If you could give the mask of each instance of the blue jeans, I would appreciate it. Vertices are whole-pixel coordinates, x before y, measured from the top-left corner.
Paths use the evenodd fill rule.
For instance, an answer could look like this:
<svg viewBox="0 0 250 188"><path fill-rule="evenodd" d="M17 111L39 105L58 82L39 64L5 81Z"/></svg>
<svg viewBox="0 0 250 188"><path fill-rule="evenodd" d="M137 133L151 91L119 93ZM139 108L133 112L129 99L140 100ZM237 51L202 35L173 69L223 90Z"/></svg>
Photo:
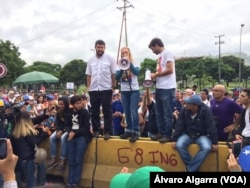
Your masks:
<svg viewBox="0 0 250 188"><path fill-rule="evenodd" d="M64 160L65 158L66 160L67 154L67 144L68 132L64 132L61 137L61 151L60 158ZM58 140L56 134L57 131L54 131L52 135L50 137L50 155L52 158L57 156L56 155L57 149L56 151L57 146L57 142Z"/></svg>
<svg viewBox="0 0 250 188"><path fill-rule="evenodd" d="M85 139L84 136L80 136L78 137L71 139L73 140L68 141L68 162L69 166L68 175L68 184L79 184L82 172L83 166L83 160L85 152L87 148L87 144Z"/></svg>
<svg viewBox="0 0 250 188"><path fill-rule="evenodd" d="M36 185L39 186L45 185L46 181L46 167L45 162L40 162L42 163L36 163L37 167L37 172Z"/></svg>
<svg viewBox="0 0 250 188"><path fill-rule="evenodd" d="M165 136L170 137L172 136L173 120L173 101L175 98L175 88L171 89L156 89L155 97L156 105L156 119L157 123L158 131Z"/></svg>
<svg viewBox="0 0 250 188"><path fill-rule="evenodd" d="M194 172L199 170L199 168L202 164L210 152L211 152L212 146L211 140L206 136L200 136L196 139L194 140L186 134L182 134L178 139L176 143L176 148L179 154L183 161L186 165L188 173L189 172ZM199 150L195 155L194 157L191 156L188 150L189 145L196 143L199 147Z"/></svg>
<svg viewBox="0 0 250 188"><path fill-rule="evenodd" d="M127 125L126 132L132 132L137 134L138 136L140 133L139 126L138 107L140 98L140 94L139 90L134 90L136 91L121 91L121 98L126 120Z"/></svg>
<svg viewBox="0 0 250 188"><path fill-rule="evenodd" d="M23 160L22 163L22 170L24 174L26 182L26 188L34 188L36 180L35 173L36 169L36 165L34 161L35 160Z"/></svg>

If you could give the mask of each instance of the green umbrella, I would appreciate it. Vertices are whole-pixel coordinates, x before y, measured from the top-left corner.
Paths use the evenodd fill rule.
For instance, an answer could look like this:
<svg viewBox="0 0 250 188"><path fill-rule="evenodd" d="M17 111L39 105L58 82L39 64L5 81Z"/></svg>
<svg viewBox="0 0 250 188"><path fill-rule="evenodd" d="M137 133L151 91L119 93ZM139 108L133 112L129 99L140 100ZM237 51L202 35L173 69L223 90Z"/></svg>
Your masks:
<svg viewBox="0 0 250 188"><path fill-rule="evenodd" d="M33 71L33 72L26 73L22 75L15 79L14 84L31 84L48 83L56 83L60 80L59 79L52 75L44 72Z"/></svg>

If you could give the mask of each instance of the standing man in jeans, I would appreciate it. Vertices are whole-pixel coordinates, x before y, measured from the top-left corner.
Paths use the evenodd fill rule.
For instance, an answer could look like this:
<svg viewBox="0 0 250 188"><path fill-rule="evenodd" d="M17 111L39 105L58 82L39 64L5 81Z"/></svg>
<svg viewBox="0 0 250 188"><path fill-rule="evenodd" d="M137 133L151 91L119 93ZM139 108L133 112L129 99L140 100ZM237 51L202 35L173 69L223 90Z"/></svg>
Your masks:
<svg viewBox="0 0 250 188"><path fill-rule="evenodd" d="M105 42L102 40L97 40L95 43L95 47L96 55L94 56L88 61L86 69L87 81L87 85L89 93L90 98L91 110L91 117L93 129L93 137L99 137L100 119L100 106L102 106L104 117L104 139L107 140L109 139L112 133L112 93L116 83L115 79L116 67L115 59L105 53Z"/></svg>
<svg viewBox="0 0 250 188"><path fill-rule="evenodd" d="M156 90L155 94L156 108L157 125L159 134L155 135L150 138L153 140L159 140L160 143L170 142L171 140L173 124L173 102L175 98L175 91L177 86L176 81L175 64L175 60L173 55L169 51L165 49L162 40L158 38L155 38L150 41L149 47L155 54L159 55L157 62L157 67L155 73L151 73L151 79L156 81Z"/></svg>

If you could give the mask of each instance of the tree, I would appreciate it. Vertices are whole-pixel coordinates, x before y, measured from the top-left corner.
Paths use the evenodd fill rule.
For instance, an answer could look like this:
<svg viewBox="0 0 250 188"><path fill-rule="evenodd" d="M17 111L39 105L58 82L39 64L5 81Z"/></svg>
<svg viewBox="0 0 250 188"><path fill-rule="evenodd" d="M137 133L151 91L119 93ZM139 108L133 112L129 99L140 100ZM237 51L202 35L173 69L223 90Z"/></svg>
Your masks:
<svg viewBox="0 0 250 188"><path fill-rule="evenodd" d="M140 73L138 78L139 82L139 85L142 85L142 83L145 79L145 73L148 68L151 72L155 72L156 70L156 60L148 59L146 58L141 64L140 69Z"/></svg>
<svg viewBox="0 0 250 188"><path fill-rule="evenodd" d="M87 64L87 63L82 60L72 60L72 61L66 64L65 65L61 71L60 74L60 81L64 84L66 84L66 82L74 82L78 89L78 87L83 84L86 84L86 77L85 72Z"/></svg>
<svg viewBox="0 0 250 188"><path fill-rule="evenodd" d="M184 58L176 59L176 66L175 64L176 70L176 75L177 81L179 84L178 88L179 86L180 88L187 87L191 87L190 83L192 85L194 80L193 79L191 83L190 80L190 78L194 78L194 77L198 78L202 76L201 75L200 73L203 67L199 67L202 65L200 65L203 60L203 57L193 57L189 58ZM184 85L185 82L185 87Z"/></svg>
<svg viewBox="0 0 250 188"><path fill-rule="evenodd" d="M242 75L243 83L245 82L245 86L247 89L248 85L248 81L250 80L250 66L246 66L243 70L242 74L243 73Z"/></svg>
<svg viewBox="0 0 250 188"><path fill-rule="evenodd" d="M50 64L52 63L44 62L37 61L32 64L34 65L28 66L26 67L25 70L26 73L29 72L35 71L44 72L48 73L58 78L59 78L60 74L60 72L62 69L61 65L59 64Z"/></svg>
<svg viewBox="0 0 250 188"><path fill-rule="evenodd" d="M238 57L232 56L225 56L223 57L222 58L223 61L222 66L222 79L223 77L226 81L227 83L227 87L231 81L232 82L235 78L237 80L239 76L239 63L240 59ZM243 71L243 67L242 65L242 69Z"/></svg>
<svg viewBox="0 0 250 188"><path fill-rule="evenodd" d="M7 73L6 76L0 79L0 84L2 85L6 85L9 87L11 87L13 82L17 77L25 72L24 69L24 67L26 63L20 58L20 54L17 47L9 41L8 40L5 42L2 40L0 40L0 62L4 64L5 65L7 69Z"/></svg>
<svg viewBox="0 0 250 188"><path fill-rule="evenodd" d="M176 60L176 71L177 81L182 81L182 86L184 85L183 82L185 81L187 87L187 77L189 76L196 75L195 83L197 81L198 84L200 88L205 86L205 84L208 81L212 83L213 86L217 82L219 82L218 77L219 79L218 66L218 59L214 58L206 57L196 57L192 58L183 58ZM239 60L236 57L232 56L224 56L221 61L221 78L229 85L230 81L231 83L235 77L237 77L238 68L238 64ZM248 75L243 71L244 75ZM244 68L244 63L243 66Z"/></svg>

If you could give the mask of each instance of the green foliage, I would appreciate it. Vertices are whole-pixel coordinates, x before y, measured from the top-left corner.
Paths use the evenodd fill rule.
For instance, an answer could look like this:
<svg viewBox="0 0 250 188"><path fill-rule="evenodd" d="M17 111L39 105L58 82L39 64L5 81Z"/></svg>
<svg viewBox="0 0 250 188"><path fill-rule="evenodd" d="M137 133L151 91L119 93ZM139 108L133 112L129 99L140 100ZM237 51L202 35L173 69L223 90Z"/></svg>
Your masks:
<svg viewBox="0 0 250 188"><path fill-rule="evenodd" d="M34 62L33 65L29 66L28 65L25 69L26 74L28 72L36 71L45 72L50 74L58 78L59 78L60 74L60 72L62 69L61 65L59 64L52 64L47 62L43 62L37 61L38 62Z"/></svg>
<svg viewBox="0 0 250 188"><path fill-rule="evenodd" d="M206 57L196 57L194 58L187 58L177 59L176 62L176 71L177 81L181 81L183 84L187 79L187 78L193 75L195 75L195 77L194 82L201 87L205 86L207 81L211 83L213 85L217 83L219 83L219 70L218 72L219 63L218 59L214 58ZM239 58L232 56L224 56L221 60L220 64L221 68L221 77L227 85L235 79L235 77L237 81L239 69ZM247 79L247 75L249 75L250 73L250 69L246 68L243 61L242 62L242 79ZM191 87L190 82L188 83L186 82L186 85L182 84L183 87Z"/></svg>
<svg viewBox="0 0 250 188"><path fill-rule="evenodd" d="M86 85L80 85L77 91L77 94L88 94L86 93L87 89Z"/></svg>
<svg viewBox="0 0 250 188"><path fill-rule="evenodd" d="M75 86L79 87L81 84L85 84L86 82L86 77L85 72L87 64L87 63L82 60L74 60L66 64L65 65L61 71L60 74L60 81L64 84L66 84L66 82L74 82Z"/></svg>
<svg viewBox="0 0 250 188"><path fill-rule="evenodd" d="M151 72L155 72L156 70L156 60L148 59L147 58L141 63L140 70L140 74L138 78L139 82L140 85L142 85L143 80L144 82L145 76L145 72L148 68Z"/></svg>
<svg viewBox="0 0 250 188"><path fill-rule="evenodd" d="M4 42L3 40L0 40L0 62L4 64L5 65L7 69L7 73L5 77L1 78L0 79L0 85L2 86L4 85L10 87L12 86L13 79L14 79L25 72L24 69L24 67L26 63L20 58L20 54L17 47L9 41Z"/></svg>

